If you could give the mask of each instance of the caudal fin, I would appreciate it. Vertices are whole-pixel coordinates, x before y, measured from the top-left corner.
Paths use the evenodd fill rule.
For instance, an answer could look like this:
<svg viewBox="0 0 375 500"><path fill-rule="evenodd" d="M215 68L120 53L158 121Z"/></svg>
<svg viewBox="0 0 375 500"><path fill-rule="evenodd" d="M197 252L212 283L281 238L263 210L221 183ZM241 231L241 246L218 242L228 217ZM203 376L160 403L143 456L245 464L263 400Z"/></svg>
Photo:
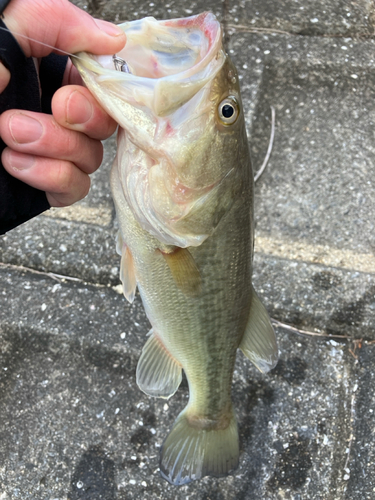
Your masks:
<svg viewBox="0 0 375 500"><path fill-rule="evenodd" d="M167 437L161 450L160 469L162 477L174 485L182 485L207 475L220 476L226 475L238 466L239 454L239 444L236 418L233 411L226 428L216 428L203 429L202 426L192 425L189 421L184 410L178 417L170 433Z"/></svg>

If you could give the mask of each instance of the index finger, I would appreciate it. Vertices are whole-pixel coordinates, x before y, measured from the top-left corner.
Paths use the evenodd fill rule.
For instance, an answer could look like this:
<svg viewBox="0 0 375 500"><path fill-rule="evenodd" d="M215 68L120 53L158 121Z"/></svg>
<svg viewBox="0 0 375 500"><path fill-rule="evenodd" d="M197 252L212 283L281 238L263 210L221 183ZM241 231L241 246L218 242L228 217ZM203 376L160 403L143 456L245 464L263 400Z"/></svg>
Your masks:
<svg viewBox="0 0 375 500"><path fill-rule="evenodd" d="M27 57L43 57L51 53L53 47L69 53L75 53L81 51L85 51L97 54L113 54L121 50L125 44L126 37L122 30L113 24L102 20L96 20L88 14L67 0L40 0L36 1L24 0L13 0L4 11L4 21L8 28L13 34ZM49 48L42 44L49 44Z"/></svg>

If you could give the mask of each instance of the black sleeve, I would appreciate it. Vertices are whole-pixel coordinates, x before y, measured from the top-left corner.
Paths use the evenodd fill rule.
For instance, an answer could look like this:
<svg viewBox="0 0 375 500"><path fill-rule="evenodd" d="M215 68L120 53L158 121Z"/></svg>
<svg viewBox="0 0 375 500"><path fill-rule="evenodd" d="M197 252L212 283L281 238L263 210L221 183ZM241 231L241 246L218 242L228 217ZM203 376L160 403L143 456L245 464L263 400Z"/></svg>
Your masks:
<svg viewBox="0 0 375 500"><path fill-rule="evenodd" d="M0 60L9 70L11 74L10 82L5 90L0 95L0 113L9 109L21 109L39 112L51 112L50 102L53 94L61 84L67 59L65 56L59 56L52 54L43 60L41 66L41 79L40 84L35 66L32 58L26 58L18 44L9 31L0 30ZM0 159L0 235L50 208L45 192L36 189L12 177L4 168ZM0 154L6 146L0 137ZM0 18L0 26L6 28L5 24ZM41 85L42 94L41 98L39 85Z"/></svg>
<svg viewBox="0 0 375 500"><path fill-rule="evenodd" d="M39 80L42 91L41 102L42 112L45 113L52 114L51 105L52 98L57 89L61 87L63 77L67 61L67 56L62 56L52 53L47 57L43 58L39 70Z"/></svg>

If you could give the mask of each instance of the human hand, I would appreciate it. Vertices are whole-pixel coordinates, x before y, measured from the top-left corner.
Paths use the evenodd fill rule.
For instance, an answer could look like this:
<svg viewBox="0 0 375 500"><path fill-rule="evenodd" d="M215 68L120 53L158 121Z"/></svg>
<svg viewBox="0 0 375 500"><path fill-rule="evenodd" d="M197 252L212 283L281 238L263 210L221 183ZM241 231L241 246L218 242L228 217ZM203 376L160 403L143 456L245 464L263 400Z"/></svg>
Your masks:
<svg viewBox="0 0 375 500"><path fill-rule="evenodd" d="M72 204L86 195L90 185L89 175L99 167L102 159L102 146L100 140L107 138L115 131L116 124L97 103L86 88L75 85L69 85L59 89L53 97L52 106L53 116L21 110L9 110L0 115L0 135L8 147L3 151L2 162L5 169L13 176L30 185L46 192L50 206L64 206ZM118 52L125 44L125 35L113 25L104 21L95 20L66 0L13 0L5 10L4 22L13 33L26 56L41 57L48 55L52 49L16 34L19 33L67 52L74 53L82 50L98 54L110 54ZM69 63L64 76L63 84L81 82L78 74L73 66ZM0 64L0 92L7 86L7 70Z"/></svg>

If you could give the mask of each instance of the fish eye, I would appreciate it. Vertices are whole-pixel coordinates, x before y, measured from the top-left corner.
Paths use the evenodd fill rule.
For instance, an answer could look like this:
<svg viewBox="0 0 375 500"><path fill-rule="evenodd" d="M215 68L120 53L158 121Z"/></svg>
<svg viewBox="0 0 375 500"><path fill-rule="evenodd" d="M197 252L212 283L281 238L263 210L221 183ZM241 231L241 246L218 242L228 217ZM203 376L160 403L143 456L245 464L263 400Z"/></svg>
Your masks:
<svg viewBox="0 0 375 500"><path fill-rule="evenodd" d="M225 125L230 125L234 123L237 119L239 114L239 106L235 98L230 96L226 98L219 104L218 109L218 113L220 121Z"/></svg>

